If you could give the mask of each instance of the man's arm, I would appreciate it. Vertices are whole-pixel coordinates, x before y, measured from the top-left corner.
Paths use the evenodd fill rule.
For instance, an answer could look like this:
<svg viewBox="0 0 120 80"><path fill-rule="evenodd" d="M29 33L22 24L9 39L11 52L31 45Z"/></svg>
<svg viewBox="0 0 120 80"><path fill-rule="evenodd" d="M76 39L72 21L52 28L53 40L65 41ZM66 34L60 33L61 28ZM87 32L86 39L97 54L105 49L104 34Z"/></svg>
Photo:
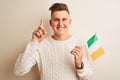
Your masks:
<svg viewBox="0 0 120 80"><path fill-rule="evenodd" d="M38 58L36 57L38 57L38 53L37 50L36 50L39 44L40 43L33 41L35 40L31 40L28 44L26 48L24 53L20 54L15 64L14 73L19 76L21 76L29 72L34 65L35 65Z"/></svg>
<svg viewBox="0 0 120 80"><path fill-rule="evenodd" d="M43 21L41 20L39 27L34 31L32 35L32 39L28 44L26 48L24 53L19 55L19 56L16 62L15 66L15 70L14 70L16 75L20 75L20 76L25 74L29 72L31 70L32 66L36 64L36 62L39 58L38 55L39 57L37 50L38 46L40 41L45 37L46 33L45 29L43 27Z"/></svg>
<svg viewBox="0 0 120 80"><path fill-rule="evenodd" d="M79 80L92 80L93 73L91 68L90 65L86 64L87 63L83 61L84 66L83 67L82 69L77 69L76 67L77 74L79 78Z"/></svg>
<svg viewBox="0 0 120 80"><path fill-rule="evenodd" d="M80 69L76 68L77 74L79 78L79 80L93 80L93 75L92 66L92 62L90 57L88 53L87 47L84 45L83 48L83 55L84 53L82 61L84 63L81 64L82 68Z"/></svg>
<svg viewBox="0 0 120 80"><path fill-rule="evenodd" d="M91 80L92 75L92 73L93 75L92 70L89 63L90 61L89 54L88 56L87 48L84 46L75 46L75 47L71 52L71 54L75 55L74 56L75 62L75 66L77 74L77 75L79 78L79 80Z"/></svg>

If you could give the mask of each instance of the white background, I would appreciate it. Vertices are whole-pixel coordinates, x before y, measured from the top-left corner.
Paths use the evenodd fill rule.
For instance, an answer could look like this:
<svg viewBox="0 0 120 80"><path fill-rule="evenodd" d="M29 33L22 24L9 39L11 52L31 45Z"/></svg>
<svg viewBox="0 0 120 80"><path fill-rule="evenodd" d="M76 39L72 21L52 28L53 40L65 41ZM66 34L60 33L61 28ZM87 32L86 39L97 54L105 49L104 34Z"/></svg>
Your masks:
<svg viewBox="0 0 120 80"><path fill-rule="evenodd" d="M95 61L93 65L94 75L94 80L120 80L120 76L119 78L120 73L119 69L120 69L120 40L120 0L74 0L76 1L70 0L20 0L0 0L0 80L39 80L39 78L36 66L32 68L31 72L21 77L18 77L13 74L14 64L19 54L25 49L26 45L31 38L31 35L34 30L38 27L40 19L42 18L44 20L44 24L45 28L48 32L48 36L51 33L49 29L50 29L49 22L48 22L50 15L50 11L49 13L48 8L55 2L63 2L67 3L70 9L71 16L72 22L70 30L70 33L81 39L85 41L96 32L99 38L100 42L105 50L105 54Z"/></svg>

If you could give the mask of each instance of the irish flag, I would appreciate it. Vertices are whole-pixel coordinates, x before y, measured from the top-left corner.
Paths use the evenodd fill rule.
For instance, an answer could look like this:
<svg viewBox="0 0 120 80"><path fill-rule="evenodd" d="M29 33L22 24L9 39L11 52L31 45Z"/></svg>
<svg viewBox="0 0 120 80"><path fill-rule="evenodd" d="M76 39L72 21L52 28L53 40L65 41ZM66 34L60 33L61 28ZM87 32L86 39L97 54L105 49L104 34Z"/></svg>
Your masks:
<svg viewBox="0 0 120 80"><path fill-rule="evenodd" d="M88 47L88 51L90 55L92 60L94 61L101 56L104 52L103 48L102 47L99 42L98 38L96 34L94 34L87 42Z"/></svg>

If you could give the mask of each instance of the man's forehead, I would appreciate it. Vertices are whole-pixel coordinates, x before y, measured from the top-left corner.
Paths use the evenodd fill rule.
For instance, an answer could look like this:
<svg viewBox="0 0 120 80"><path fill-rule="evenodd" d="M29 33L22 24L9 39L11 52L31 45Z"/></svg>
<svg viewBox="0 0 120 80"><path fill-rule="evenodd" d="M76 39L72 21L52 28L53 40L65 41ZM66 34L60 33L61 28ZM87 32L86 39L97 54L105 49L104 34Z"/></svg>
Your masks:
<svg viewBox="0 0 120 80"><path fill-rule="evenodd" d="M68 12L64 10L65 11L54 11L51 16L51 18L69 18L69 13Z"/></svg>
<svg viewBox="0 0 120 80"><path fill-rule="evenodd" d="M51 16L56 15L69 15L69 13L67 11L63 10L61 11L54 11Z"/></svg>

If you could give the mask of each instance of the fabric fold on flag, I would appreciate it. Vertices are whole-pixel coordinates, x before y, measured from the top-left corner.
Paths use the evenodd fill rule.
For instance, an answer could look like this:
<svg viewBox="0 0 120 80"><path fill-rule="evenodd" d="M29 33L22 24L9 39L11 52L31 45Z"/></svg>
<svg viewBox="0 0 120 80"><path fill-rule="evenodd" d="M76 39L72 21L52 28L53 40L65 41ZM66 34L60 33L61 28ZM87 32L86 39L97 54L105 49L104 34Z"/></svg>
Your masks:
<svg viewBox="0 0 120 80"><path fill-rule="evenodd" d="M89 55L90 55L92 60L94 61L98 58L103 54L104 54L104 50L100 44L98 38L96 34L94 34L87 42Z"/></svg>

